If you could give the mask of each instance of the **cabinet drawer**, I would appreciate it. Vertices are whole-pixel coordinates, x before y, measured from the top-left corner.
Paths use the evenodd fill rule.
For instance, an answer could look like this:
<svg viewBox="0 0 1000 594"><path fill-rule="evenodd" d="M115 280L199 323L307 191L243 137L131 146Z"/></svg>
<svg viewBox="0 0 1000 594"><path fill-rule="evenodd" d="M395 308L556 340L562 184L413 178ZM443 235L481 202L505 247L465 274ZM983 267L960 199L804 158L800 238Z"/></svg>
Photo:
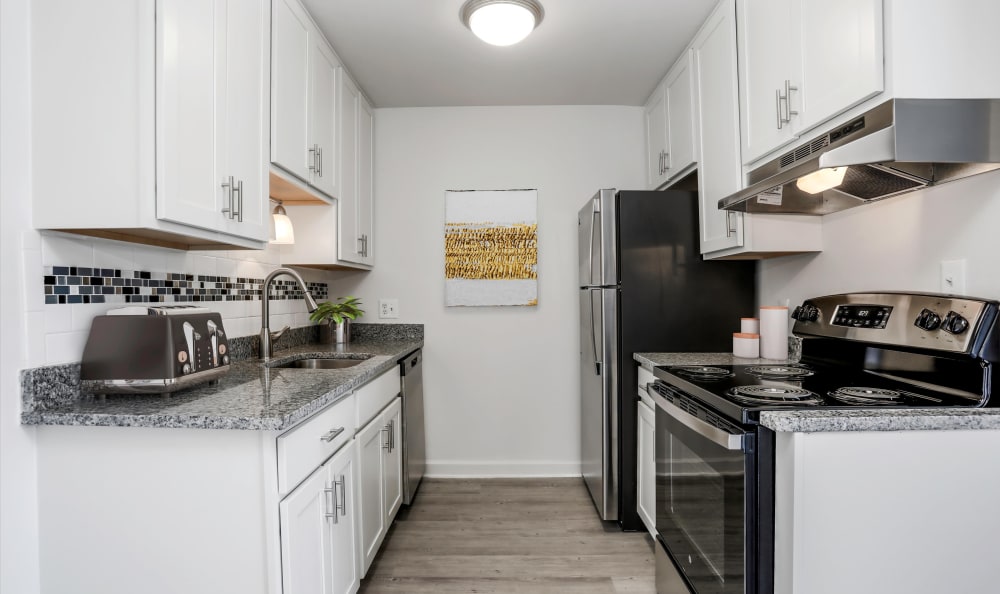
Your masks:
<svg viewBox="0 0 1000 594"><path fill-rule="evenodd" d="M280 494L286 494L354 436L356 412L356 395L352 394L318 413L305 423L277 437L278 475Z"/></svg>
<svg viewBox="0 0 1000 594"><path fill-rule="evenodd" d="M648 393L646 388L647 384L654 382L655 378L651 372L640 366L638 370L637 385L638 383L637 393L640 398L641 402L652 408L655 406L652 398Z"/></svg>
<svg viewBox="0 0 1000 594"><path fill-rule="evenodd" d="M357 401L357 413L356 428L362 428L383 409L401 392L401 376L398 366L387 371L377 378L358 389L355 393Z"/></svg>

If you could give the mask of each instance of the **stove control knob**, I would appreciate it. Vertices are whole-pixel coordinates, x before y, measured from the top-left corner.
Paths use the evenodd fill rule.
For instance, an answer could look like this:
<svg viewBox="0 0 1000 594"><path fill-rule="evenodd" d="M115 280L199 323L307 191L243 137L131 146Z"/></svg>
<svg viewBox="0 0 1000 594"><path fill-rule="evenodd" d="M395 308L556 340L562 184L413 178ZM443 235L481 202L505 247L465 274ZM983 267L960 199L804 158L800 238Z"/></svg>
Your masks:
<svg viewBox="0 0 1000 594"><path fill-rule="evenodd" d="M958 335L963 333L969 329L969 321L959 314L953 311L950 311L945 318L942 327L943 330L952 334Z"/></svg>
<svg viewBox="0 0 1000 594"><path fill-rule="evenodd" d="M925 308L920 313L914 323L914 325L926 331L932 331L938 329L941 325L942 320L940 316L931 310Z"/></svg>

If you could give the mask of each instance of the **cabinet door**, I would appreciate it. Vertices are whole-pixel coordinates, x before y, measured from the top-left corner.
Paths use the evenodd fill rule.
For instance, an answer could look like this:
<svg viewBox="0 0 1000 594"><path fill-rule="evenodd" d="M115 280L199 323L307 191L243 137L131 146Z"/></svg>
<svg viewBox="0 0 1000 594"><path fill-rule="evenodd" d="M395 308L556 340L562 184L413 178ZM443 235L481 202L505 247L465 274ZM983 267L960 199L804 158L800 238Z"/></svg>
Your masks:
<svg viewBox="0 0 1000 594"><path fill-rule="evenodd" d="M681 58L667 77L664 85L666 92L666 128L668 132L665 160L666 178L673 179L682 171L695 163L696 159L695 153L696 141L694 113L692 97L692 71L690 65L690 50Z"/></svg>
<svg viewBox="0 0 1000 594"><path fill-rule="evenodd" d="M362 95L360 103L358 130L358 199L357 206L358 230L362 238L362 262L369 265L374 265L374 223L373 219L374 205L373 182L373 154L374 115L371 107Z"/></svg>
<svg viewBox="0 0 1000 594"><path fill-rule="evenodd" d="M359 484L360 544L359 556L361 576L366 572L377 552L381 537L386 528L383 504L383 466L384 461L383 448L388 448L388 436L381 421L381 416L377 416L357 434Z"/></svg>
<svg viewBox="0 0 1000 594"><path fill-rule="evenodd" d="M314 187L333 197L338 196L337 180L336 129L337 71L339 64L322 39L317 35L313 38L310 48L310 137L308 141L308 148L316 153L310 158L314 161L311 179Z"/></svg>
<svg viewBox="0 0 1000 594"><path fill-rule="evenodd" d="M647 163L647 189L656 189L666 181L666 172L665 163L667 148L667 111L666 102L667 98L665 86L661 84L656 89L647 102L645 108Z"/></svg>
<svg viewBox="0 0 1000 594"><path fill-rule="evenodd" d="M332 594L332 566L329 560L332 554L331 532L326 524L332 520L326 515L332 513L328 491L328 468L321 467L279 503L282 576L283 591L287 593L304 594Z"/></svg>
<svg viewBox="0 0 1000 594"><path fill-rule="evenodd" d="M357 478L356 467L356 442L352 440L324 465L329 469L329 484L333 490L331 494L337 521L330 521L331 533L330 559L332 578L332 594L349 594L356 591L360 582L358 555L356 540L356 524L358 516L358 507L356 503Z"/></svg>
<svg viewBox="0 0 1000 594"><path fill-rule="evenodd" d="M358 88L342 68L338 68L338 129L339 139L337 155L340 193L337 197L339 236L339 259L350 262L361 263L361 239L358 227L358 126L361 97Z"/></svg>
<svg viewBox="0 0 1000 594"><path fill-rule="evenodd" d="M637 509L638 513L651 535L655 537L655 450L654 446L655 430L655 412L643 402L639 402L637 406L638 410L637 439Z"/></svg>
<svg viewBox="0 0 1000 594"><path fill-rule="evenodd" d="M389 448L384 450L383 473L384 499L383 504L386 526L390 525L402 502L402 438L401 399L397 397L382 414L383 426L388 430Z"/></svg>
<svg viewBox="0 0 1000 594"><path fill-rule="evenodd" d="M725 0L713 12L693 42L693 66L696 96L698 103L698 134L700 139L699 174L699 222L701 238L701 253L706 253L744 245L742 213L718 210L717 204L719 200L741 189L743 179L740 155L739 118L737 98L736 9L734 0Z"/></svg>
<svg viewBox="0 0 1000 594"><path fill-rule="evenodd" d="M741 113L742 163L749 163L794 139L792 126L781 118L789 119L789 110L794 110L799 101L796 92L791 90L791 106L779 100L778 95L785 93L785 82L789 80L789 86L797 86L800 76L796 74L798 46L797 0L770 0L766 2L739 0L737 9L739 38L739 86Z"/></svg>
<svg viewBox="0 0 1000 594"><path fill-rule="evenodd" d="M312 26L307 16L295 0L274 0L272 20L271 111L271 161L291 173L308 182L311 175L311 157L308 152L309 108L309 82L310 32Z"/></svg>
<svg viewBox="0 0 1000 594"><path fill-rule="evenodd" d="M227 1L226 48L226 107L218 117L227 119L224 149L228 160L228 175L233 175L236 186L232 207L240 213L224 217L224 231L231 234L267 242L268 232L268 196L267 169L268 139L265 120L269 59L268 0ZM227 193L222 207L229 206Z"/></svg>
<svg viewBox="0 0 1000 594"><path fill-rule="evenodd" d="M223 226L224 216L220 211L228 190L221 184L231 176L222 146L227 134L227 118L219 117L227 103L226 90L226 13L224 0L160 0L157 4L157 26L156 145L157 173L156 210L157 218L218 231Z"/></svg>
<svg viewBox="0 0 1000 594"><path fill-rule="evenodd" d="M882 0L840 0L833 2L822 0L800 0L802 78L800 88L801 114L793 119L795 130L800 132L819 124L858 103L881 92L884 87L883 64Z"/></svg>

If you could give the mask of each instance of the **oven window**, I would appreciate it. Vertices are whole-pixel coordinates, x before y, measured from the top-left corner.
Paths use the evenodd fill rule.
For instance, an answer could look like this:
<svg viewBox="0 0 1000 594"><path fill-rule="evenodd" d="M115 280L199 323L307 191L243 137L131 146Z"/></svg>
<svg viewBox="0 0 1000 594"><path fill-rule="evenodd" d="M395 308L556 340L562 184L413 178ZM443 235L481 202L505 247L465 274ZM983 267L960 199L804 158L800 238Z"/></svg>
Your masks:
<svg viewBox="0 0 1000 594"><path fill-rule="evenodd" d="M753 584L746 584L746 500L745 495L746 455L718 445L682 424L658 407L656 421L657 489L656 518L657 530L664 545L697 594L727 594L753 591Z"/></svg>

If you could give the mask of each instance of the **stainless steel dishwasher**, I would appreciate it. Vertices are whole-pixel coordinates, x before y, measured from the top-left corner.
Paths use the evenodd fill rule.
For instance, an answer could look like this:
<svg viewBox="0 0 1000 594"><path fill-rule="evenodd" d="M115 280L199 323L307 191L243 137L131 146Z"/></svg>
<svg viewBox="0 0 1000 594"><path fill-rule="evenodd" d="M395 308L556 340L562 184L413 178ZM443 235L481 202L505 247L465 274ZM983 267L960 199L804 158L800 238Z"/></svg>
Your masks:
<svg viewBox="0 0 1000 594"><path fill-rule="evenodd" d="M425 471L426 459L424 419L424 409L422 379L422 350L418 349L400 361L402 380L402 440L404 444L402 452L403 478L403 504L410 505Z"/></svg>

